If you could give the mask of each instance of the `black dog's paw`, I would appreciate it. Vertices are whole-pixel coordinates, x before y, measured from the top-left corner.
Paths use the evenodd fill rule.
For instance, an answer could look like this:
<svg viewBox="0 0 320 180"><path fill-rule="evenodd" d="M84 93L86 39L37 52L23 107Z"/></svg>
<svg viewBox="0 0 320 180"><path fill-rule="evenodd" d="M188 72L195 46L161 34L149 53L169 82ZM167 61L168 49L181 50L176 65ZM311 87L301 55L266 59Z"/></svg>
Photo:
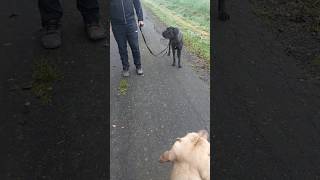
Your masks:
<svg viewBox="0 0 320 180"><path fill-rule="evenodd" d="M178 68L182 68L181 64L180 66L179 64Z"/></svg>
<svg viewBox="0 0 320 180"><path fill-rule="evenodd" d="M219 19L222 21L226 21L230 19L230 18L229 14L228 14L224 12L219 14Z"/></svg>

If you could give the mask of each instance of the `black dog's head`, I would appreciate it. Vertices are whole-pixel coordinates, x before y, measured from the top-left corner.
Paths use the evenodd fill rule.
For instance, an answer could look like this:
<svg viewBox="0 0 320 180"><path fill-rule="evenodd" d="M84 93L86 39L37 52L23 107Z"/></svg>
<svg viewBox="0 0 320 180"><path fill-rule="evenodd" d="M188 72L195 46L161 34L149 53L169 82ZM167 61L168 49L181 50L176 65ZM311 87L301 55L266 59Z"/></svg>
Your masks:
<svg viewBox="0 0 320 180"><path fill-rule="evenodd" d="M164 31L162 32L162 36L167 39L171 39L175 38L178 34L179 33L179 29L174 27L169 27Z"/></svg>

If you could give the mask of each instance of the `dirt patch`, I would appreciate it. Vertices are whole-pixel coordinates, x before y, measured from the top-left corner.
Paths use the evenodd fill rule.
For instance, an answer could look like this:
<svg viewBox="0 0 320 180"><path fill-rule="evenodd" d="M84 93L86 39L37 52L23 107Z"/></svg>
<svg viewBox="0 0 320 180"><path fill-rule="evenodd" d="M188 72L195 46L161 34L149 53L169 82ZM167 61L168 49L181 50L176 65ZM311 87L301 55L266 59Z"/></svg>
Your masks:
<svg viewBox="0 0 320 180"><path fill-rule="evenodd" d="M296 64L306 72L306 79L319 79L320 73L320 67L316 62L320 55L320 1L308 0L304 1L294 0L251 0L252 8L255 14L261 17L271 28L277 35L277 39L283 44L287 55L294 57L296 60Z"/></svg>

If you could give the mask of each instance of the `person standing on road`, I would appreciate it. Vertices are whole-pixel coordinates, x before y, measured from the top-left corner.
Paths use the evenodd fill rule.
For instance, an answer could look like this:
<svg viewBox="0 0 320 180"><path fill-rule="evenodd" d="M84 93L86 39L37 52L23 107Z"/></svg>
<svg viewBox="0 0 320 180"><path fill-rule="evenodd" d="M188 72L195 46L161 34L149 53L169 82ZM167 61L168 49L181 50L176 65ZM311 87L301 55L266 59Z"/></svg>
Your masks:
<svg viewBox="0 0 320 180"><path fill-rule="evenodd" d="M61 43L61 29L60 20L63 14L62 8L59 0L38 0L38 5L41 17L41 21L43 29L43 33L41 37L41 41L43 46L48 49L52 49L60 47ZM83 18L85 26L89 39L93 40L97 40L106 38L106 30L100 26L100 21L98 0L77 0L77 6Z"/></svg>
<svg viewBox="0 0 320 180"><path fill-rule="evenodd" d="M138 20L138 26L144 26L143 19L143 14L141 6L140 0L111 0L110 5L110 19L113 33L118 45L119 53L121 58L123 69L123 76L128 78L129 74L129 67L127 47L127 41L129 44L132 52L134 63L136 67L136 73L139 75L143 75L143 72L141 64L141 59L139 47L138 36L138 30L136 21L135 16L135 12L137 16Z"/></svg>

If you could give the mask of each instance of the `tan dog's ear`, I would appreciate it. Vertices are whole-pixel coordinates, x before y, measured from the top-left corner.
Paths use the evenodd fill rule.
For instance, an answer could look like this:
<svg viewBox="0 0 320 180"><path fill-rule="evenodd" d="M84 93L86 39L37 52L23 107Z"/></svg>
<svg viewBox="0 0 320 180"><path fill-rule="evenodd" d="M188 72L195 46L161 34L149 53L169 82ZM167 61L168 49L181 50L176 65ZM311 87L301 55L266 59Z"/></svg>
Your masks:
<svg viewBox="0 0 320 180"><path fill-rule="evenodd" d="M192 139L190 139L193 144L196 145L200 139L200 138L199 134L197 134L192 137L190 138Z"/></svg>
<svg viewBox="0 0 320 180"><path fill-rule="evenodd" d="M167 151L163 153L160 157L159 162L162 163L175 160L176 156L175 156L174 152L170 151Z"/></svg>
<svg viewBox="0 0 320 180"><path fill-rule="evenodd" d="M207 140L208 140L208 136L209 136L207 131L205 130L199 130L198 132L199 136L200 136L206 139Z"/></svg>

